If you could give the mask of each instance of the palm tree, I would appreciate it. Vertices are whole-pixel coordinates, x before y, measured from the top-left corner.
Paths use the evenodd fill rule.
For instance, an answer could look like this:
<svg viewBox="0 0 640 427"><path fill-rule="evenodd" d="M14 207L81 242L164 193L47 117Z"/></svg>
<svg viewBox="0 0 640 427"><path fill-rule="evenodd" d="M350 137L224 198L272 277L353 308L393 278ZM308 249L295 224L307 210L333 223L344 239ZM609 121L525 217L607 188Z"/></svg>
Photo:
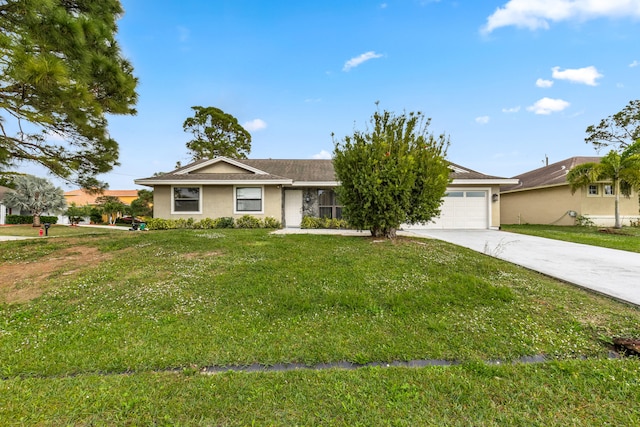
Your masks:
<svg viewBox="0 0 640 427"><path fill-rule="evenodd" d="M43 212L62 212L66 207L66 202L62 188L55 187L52 183L45 179L29 175L18 176L14 179L15 191L7 193L4 197L3 201L6 205L11 207L29 211L33 216L33 226L38 228L41 224L40 217Z"/></svg>
<svg viewBox="0 0 640 427"><path fill-rule="evenodd" d="M572 194L578 189L598 181L611 181L614 191L615 201L614 205L615 215L615 228L621 228L621 223L619 211L619 207L620 193L628 198L631 194L632 190L640 190L640 138L632 144L628 146L620 153L612 150L597 163L590 162L579 165L572 169L567 176L567 181L570 182Z"/></svg>

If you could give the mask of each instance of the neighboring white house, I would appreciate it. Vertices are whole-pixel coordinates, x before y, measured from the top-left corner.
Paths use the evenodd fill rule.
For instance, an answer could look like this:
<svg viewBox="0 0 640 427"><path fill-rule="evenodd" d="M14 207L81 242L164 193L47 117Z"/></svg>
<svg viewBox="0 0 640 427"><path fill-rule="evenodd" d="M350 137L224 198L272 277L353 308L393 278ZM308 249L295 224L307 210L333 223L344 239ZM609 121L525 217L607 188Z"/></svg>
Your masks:
<svg viewBox="0 0 640 427"><path fill-rule="evenodd" d="M6 223L7 207L2 203L4 196L8 190L9 192L10 190L8 187L0 186L0 225L4 225Z"/></svg>

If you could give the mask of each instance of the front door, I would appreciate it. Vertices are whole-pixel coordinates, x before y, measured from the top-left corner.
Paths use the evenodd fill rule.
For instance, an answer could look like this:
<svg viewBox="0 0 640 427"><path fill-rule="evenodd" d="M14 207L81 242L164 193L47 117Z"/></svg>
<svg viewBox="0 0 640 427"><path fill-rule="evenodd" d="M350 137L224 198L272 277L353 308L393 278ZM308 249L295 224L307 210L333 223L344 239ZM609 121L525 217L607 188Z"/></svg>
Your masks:
<svg viewBox="0 0 640 427"><path fill-rule="evenodd" d="M302 220L302 204L303 200L302 196L303 190L288 190L284 192L285 196L285 227L300 227Z"/></svg>

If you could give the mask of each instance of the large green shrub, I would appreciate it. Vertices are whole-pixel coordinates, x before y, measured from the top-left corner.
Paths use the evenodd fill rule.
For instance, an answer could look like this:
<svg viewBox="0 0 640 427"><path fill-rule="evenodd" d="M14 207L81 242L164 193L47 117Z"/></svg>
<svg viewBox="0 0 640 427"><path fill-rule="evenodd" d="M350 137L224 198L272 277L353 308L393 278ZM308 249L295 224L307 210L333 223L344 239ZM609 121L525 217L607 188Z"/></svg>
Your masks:
<svg viewBox="0 0 640 427"><path fill-rule="evenodd" d="M425 222L439 214L442 198L449 180L449 164L445 159L449 140L444 135L436 136L428 132L430 120L421 113L404 113L397 116L389 112L375 112L366 131L356 131L335 144L333 163L337 179L342 184L336 190L343 207L342 215L354 227L360 230L370 230L372 235L393 238L401 224Z"/></svg>

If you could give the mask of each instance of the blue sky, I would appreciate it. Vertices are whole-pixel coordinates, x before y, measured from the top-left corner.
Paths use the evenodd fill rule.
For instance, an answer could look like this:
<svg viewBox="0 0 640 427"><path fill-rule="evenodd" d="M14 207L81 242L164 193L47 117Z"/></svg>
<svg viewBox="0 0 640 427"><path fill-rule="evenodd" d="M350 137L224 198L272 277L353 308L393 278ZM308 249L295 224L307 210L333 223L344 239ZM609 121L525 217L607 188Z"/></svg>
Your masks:
<svg viewBox="0 0 640 427"><path fill-rule="evenodd" d="M551 163L576 155L596 155L595 150L584 142L585 128L622 109L630 100L640 98L640 0L384 0L263 1L253 0L121 0L126 12L119 22L119 39L124 55L133 63L139 82L138 116L110 118L110 133L120 144L122 165L103 177L113 189L138 188L132 180L172 170L178 160L185 164L189 161L185 145L190 136L182 130L182 123L191 113L191 105L215 106L236 117L252 134L251 158L325 158L333 151L332 132L339 138L365 127L379 100L380 108L395 112L420 111L432 118L431 131L450 135L449 160L484 173L508 177L542 166L546 155Z"/></svg>

